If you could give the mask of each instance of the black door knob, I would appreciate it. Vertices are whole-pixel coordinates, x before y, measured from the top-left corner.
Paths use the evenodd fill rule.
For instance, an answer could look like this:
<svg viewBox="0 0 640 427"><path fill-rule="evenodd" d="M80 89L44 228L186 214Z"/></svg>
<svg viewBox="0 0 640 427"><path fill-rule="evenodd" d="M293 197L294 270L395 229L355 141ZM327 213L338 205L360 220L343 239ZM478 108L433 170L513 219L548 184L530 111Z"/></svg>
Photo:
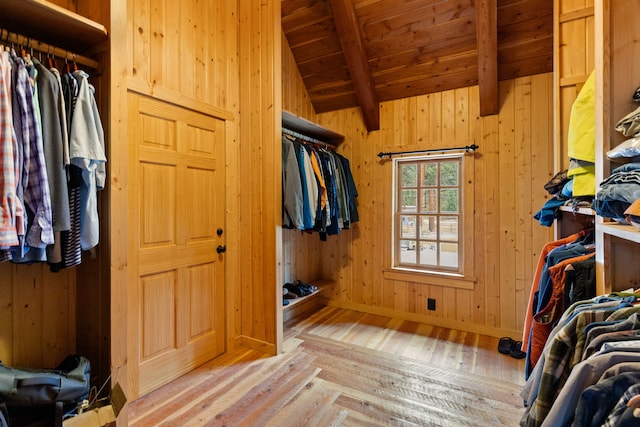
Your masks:
<svg viewBox="0 0 640 427"><path fill-rule="evenodd" d="M218 254L226 252L226 246L224 245L219 245L216 249L216 250Z"/></svg>
<svg viewBox="0 0 640 427"><path fill-rule="evenodd" d="M221 236L223 233L224 232L222 228L218 228L216 232L218 236Z"/></svg>

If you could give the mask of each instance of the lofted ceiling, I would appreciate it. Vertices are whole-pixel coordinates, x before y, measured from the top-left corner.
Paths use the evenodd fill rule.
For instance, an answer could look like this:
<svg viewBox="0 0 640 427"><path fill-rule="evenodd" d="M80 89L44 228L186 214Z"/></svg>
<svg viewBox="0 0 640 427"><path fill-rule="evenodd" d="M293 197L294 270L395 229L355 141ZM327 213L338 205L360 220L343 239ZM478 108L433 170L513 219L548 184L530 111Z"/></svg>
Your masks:
<svg viewBox="0 0 640 427"><path fill-rule="evenodd" d="M548 72L553 70L553 0L282 0L282 27L315 110L319 113L353 107L360 107L367 130L379 129L379 102L403 98L475 85L479 85L481 115L496 114L499 108L498 80L502 80Z"/></svg>

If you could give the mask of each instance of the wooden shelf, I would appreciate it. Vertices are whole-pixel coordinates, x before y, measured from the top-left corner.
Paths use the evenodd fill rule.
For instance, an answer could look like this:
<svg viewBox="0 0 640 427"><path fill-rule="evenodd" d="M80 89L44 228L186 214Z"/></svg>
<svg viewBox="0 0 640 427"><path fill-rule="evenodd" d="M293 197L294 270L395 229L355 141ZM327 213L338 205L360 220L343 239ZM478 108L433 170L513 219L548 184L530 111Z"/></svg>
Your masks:
<svg viewBox="0 0 640 427"><path fill-rule="evenodd" d="M282 127L308 137L336 146L344 141L344 136L298 116L283 110L282 115Z"/></svg>
<svg viewBox="0 0 640 427"><path fill-rule="evenodd" d="M100 43L107 40L107 31L104 26L87 18L44 0L1 0L0 5L0 28L15 33L80 54Z"/></svg>
<svg viewBox="0 0 640 427"><path fill-rule="evenodd" d="M601 224L597 224L597 230L602 232L603 234L617 237L631 242L640 243L640 231L631 225L627 225L615 223L605 223Z"/></svg>
<svg viewBox="0 0 640 427"><path fill-rule="evenodd" d="M308 315L326 305L327 299L325 292L328 288L334 284L335 282L328 280L314 280L307 283L317 286L318 290L309 295L288 300L290 304L286 305L283 305L283 322L286 323L303 316Z"/></svg>
<svg viewBox="0 0 640 427"><path fill-rule="evenodd" d="M569 206L560 206L559 210L563 212L571 213L589 216L595 216L595 211L590 208L583 208L585 207L578 208L575 212L574 209Z"/></svg>

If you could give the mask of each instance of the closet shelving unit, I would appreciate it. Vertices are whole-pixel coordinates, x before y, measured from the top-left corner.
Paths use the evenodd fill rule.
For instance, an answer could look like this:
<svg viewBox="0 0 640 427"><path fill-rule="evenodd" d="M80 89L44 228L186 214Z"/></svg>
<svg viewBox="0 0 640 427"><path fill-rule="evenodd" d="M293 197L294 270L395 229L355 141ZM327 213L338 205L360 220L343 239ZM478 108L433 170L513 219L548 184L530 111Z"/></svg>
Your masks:
<svg viewBox="0 0 640 427"><path fill-rule="evenodd" d="M605 153L623 141L625 137L615 130L615 125L622 117L639 106L632 101L632 95L640 84L640 64L637 59L640 58L640 28L637 24L637 18L640 14L640 4L635 0L596 0L595 5L596 117L596 183L602 182L616 165L611 163ZM621 225L597 216L596 221L596 252L597 288L600 293L623 290L640 287L640 231L629 225Z"/></svg>
<svg viewBox="0 0 640 427"><path fill-rule="evenodd" d="M558 209L560 210L560 215L558 219L556 232L558 238L564 237L580 231L586 228L594 225L595 213L592 209L584 207L579 208L576 210L569 206L562 206Z"/></svg>
<svg viewBox="0 0 640 427"><path fill-rule="evenodd" d="M287 111L282 111L282 127L284 132L322 144L335 148L344 141L344 136L321 126ZM317 291L309 295L300 298L290 299L288 305L283 306L283 324L289 322L295 319L316 311L327 303L328 297L328 293L335 283L334 281L326 279L317 279L307 282L318 287Z"/></svg>
<svg viewBox="0 0 640 427"><path fill-rule="evenodd" d="M31 48L45 57L48 53L58 59L65 58L96 70L101 64L95 57L104 57L107 48L108 36L106 26L45 0L1 0L0 7L0 44L11 46ZM92 364L92 373L101 384L109 373L109 330L98 329L98 325L108 324L108 306L97 309L95 301L99 300L97 285L100 280L94 280L86 286L77 286L75 299L72 303L76 325L76 348L71 350L80 352L89 358ZM82 268L76 270L77 279L84 282ZM78 333L77 331L87 331L86 324L94 325L90 333ZM98 72L95 79L103 79ZM33 318L20 321L33 322Z"/></svg>
<svg viewBox="0 0 640 427"><path fill-rule="evenodd" d="M593 31L594 7L587 4L581 5L554 0L554 99L555 121L554 125L555 143L555 171L565 170L569 166L568 143L568 127L570 115L570 108L579 92L593 69L593 55L586 53L587 46L593 46ZM595 219L595 212L589 208L580 208L575 211L571 206L560 206L556 223L555 238L562 238L580 231L587 227L593 227Z"/></svg>
<svg viewBox="0 0 640 427"><path fill-rule="evenodd" d="M107 30L103 25L44 0L3 0L0 4L0 28L32 38L48 44L79 53L79 54L107 40Z"/></svg>

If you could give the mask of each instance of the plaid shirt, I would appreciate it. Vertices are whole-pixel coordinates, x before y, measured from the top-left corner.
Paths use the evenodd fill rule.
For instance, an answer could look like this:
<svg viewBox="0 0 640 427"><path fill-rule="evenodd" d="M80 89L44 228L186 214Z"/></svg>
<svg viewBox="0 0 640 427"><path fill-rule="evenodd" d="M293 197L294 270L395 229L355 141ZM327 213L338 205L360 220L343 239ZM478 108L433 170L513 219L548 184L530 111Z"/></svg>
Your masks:
<svg viewBox="0 0 640 427"><path fill-rule="evenodd" d="M14 107L20 109L22 129L16 131L21 131L24 145L24 166L25 170L23 182L24 188L24 199L25 203L35 215L28 232L26 241L29 246L42 248L54 243L50 194L43 149L43 142L40 128L37 124L36 107L33 95L34 88L31 83L24 62L22 58L14 57L14 63L18 69L18 77L14 91L17 98Z"/></svg>
<svg viewBox="0 0 640 427"><path fill-rule="evenodd" d="M18 199L16 193L18 177L16 168L17 156L17 142L13 126L13 120L11 106L11 67L8 56L8 52L1 52L0 57L0 172L2 178L0 185L0 248L7 248L19 244L16 227L16 216Z"/></svg>
<svg viewBox="0 0 640 427"><path fill-rule="evenodd" d="M629 387L617 403L614 408L610 413L606 420L602 425L602 427L614 427L617 425L618 421L627 408L627 403L635 396L640 395L640 384L636 384Z"/></svg>
<svg viewBox="0 0 640 427"><path fill-rule="evenodd" d="M528 427L535 427L540 426L549 412L559 392L566 382L573 366L572 360L576 352L582 353L582 347L577 347L579 340L579 336L584 333L584 328L587 324L606 320L623 319L628 317L635 312L640 312L640 307L621 308L616 307L596 310L588 310L580 311L572 318L552 338L552 342L546 351L546 358L544 364L537 397L521 421L521 425ZM582 346L584 343L584 338L582 338Z"/></svg>

